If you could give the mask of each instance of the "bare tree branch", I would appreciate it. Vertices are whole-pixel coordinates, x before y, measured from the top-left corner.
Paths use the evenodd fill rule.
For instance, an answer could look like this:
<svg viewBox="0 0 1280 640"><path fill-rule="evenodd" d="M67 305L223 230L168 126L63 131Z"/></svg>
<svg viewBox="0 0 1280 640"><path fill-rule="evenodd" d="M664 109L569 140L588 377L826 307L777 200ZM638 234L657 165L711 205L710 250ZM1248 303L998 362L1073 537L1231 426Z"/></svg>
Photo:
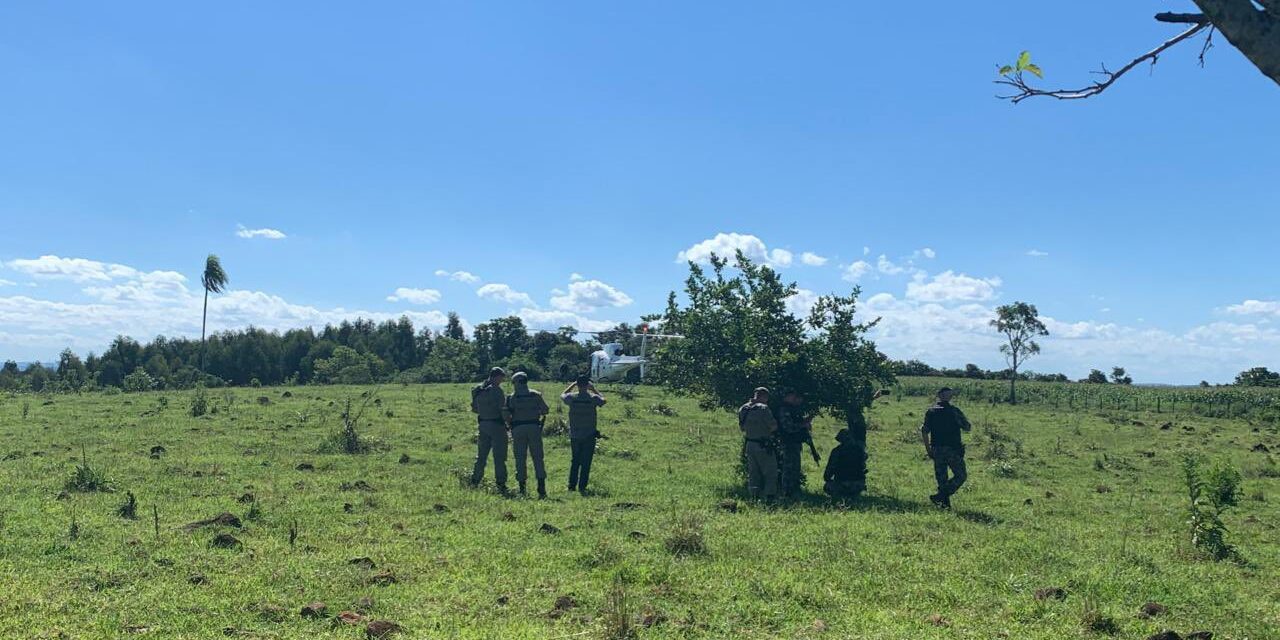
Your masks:
<svg viewBox="0 0 1280 640"><path fill-rule="evenodd" d="M1210 22L1209 18L1203 14L1178 13L1168 12L1163 12L1155 15L1155 19L1159 22L1181 24L1204 24Z"/></svg>
<svg viewBox="0 0 1280 640"><path fill-rule="evenodd" d="M1104 76L1102 80L1097 81L1088 86L1077 89L1044 90L1030 86L1021 72L1017 72L1007 75L994 83L1012 87L1018 91L1014 94L997 96L1016 104L1030 97L1043 96L1064 100L1086 99L1103 92L1122 76L1142 63L1149 61L1154 65L1163 52L1211 27L1209 21L1192 23L1192 27L1144 54L1135 58L1116 71L1109 71L1103 64L1101 72L1094 72Z"/></svg>

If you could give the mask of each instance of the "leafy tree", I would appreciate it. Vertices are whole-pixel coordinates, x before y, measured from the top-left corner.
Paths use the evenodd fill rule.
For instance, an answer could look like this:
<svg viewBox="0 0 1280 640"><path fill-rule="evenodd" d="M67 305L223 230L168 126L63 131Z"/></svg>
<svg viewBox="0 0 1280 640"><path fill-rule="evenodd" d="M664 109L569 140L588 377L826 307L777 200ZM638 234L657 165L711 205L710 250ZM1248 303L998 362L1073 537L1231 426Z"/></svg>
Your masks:
<svg viewBox="0 0 1280 640"><path fill-rule="evenodd" d="M315 377L318 382L336 384L369 384L383 377L386 365L374 354L361 354L348 346L337 346L330 358L320 360L315 363Z"/></svg>
<svg viewBox="0 0 1280 640"><path fill-rule="evenodd" d="M1126 370L1122 367L1113 367L1111 375L1111 382L1118 385L1130 385L1134 382L1131 377L1127 375Z"/></svg>
<svg viewBox="0 0 1280 640"><path fill-rule="evenodd" d="M986 378L988 374L975 364L970 363L965 365L964 372L964 378L981 379Z"/></svg>
<svg viewBox="0 0 1280 640"><path fill-rule="evenodd" d="M1280 0L1192 0L1201 13L1183 13L1161 12L1154 17L1161 23L1179 24L1185 27L1182 32L1113 71L1103 67L1097 80L1082 87L1070 89L1043 89L1033 86L1026 76L1030 74L1042 79L1043 71L1031 62L1029 52L1022 52L1014 64L1000 67L998 71L1001 78L997 83L1012 88L1014 92L1000 97L1016 103L1031 97L1048 97L1063 100L1085 99L1102 93L1125 74L1147 62L1154 65L1165 51L1199 35L1205 36L1199 59L1202 66L1213 41L1214 33L1220 33L1268 78L1280 84L1280 27Z"/></svg>
<svg viewBox="0 0 1280 640"><path fill-rule="evenodd" d="M484 371L498 363L502 362L519 352L529 349L531 340L526 327L521 319L515 316L501 317L476 326L474 333L476 353L480 370Z"/></svg>
<svg viewBox="0 0 1280 640"><path fill-rule="evenodd" d="M464 331L459 315L455 312L448 312L446 327L444 331L445 336L458 341L467 341L465 329Z"/></svg>
<svg viewBox="0 0 1280 640"><path fill-rule="evenodd" d="M219 258L213 254L209 254L206 259L206 263L201 279L204 290L204 299L202 317L202 327L201 340L202 344L201 357L201 370L204 370L204 353L203 346L206 334L208 299L210 293L223 293L230 279L221 265Z"/></svg>
<svg viewBox="0 0 1280 640"><path fill-rule="evenodd" d="M1005 342L1000 347L1000 352L1005 355L1011 373L1009 377L1010 385L1009 402L1016 405L1016 384L1018 369L1026 359L1040 352L1040 347L1034 338L1049 335L1048 330L1039 318L1037 309L1034 305L1019 301L1009 305L1002 305L996 309L997 317L990 321L990 325L1005 337Z"/></svg>
<svg viewBox="0 0 1280 640"><path fill-rule="evenodd" d="M659 346L659 359L663 365L654 372L655 379L667 388L696 397L704 408L734 409L750 397L754 388L763 385L777 391L784 388L808 392L816 388L806 356L805 324L787 311L785 300L796 293L796 285L783 283L776 272L766 266L754 265L740 251L737 255L737 273L731 277L726 274L727 259L712 256L710 275L698 264L690 263L690 274L685 284L688 307L679 307L673 292L669 297L664 323L665 330L683 335L684 339L669 341Z"/></svg>
<svg viewBox="0 0 1280 640"><path fill-rule="evenodd" d="M1089 375L1081 382L1093 384L1108 384L1108 379L1105 373L1097 369L1091 369Z"/></svg>
<svg viewBox="0 0 1280 640"><path fill-rule="evenodd" d="M79 357L68 347L61 352L56 372L59 379L67 390L78 390L89 381L88 370Z"/></svg>
<svg viewBox="0 0 1280 640"><path fill-rule="evenodd" d="M1266 367L1254 367L1238 374L1235 379L1235 384L1241 386L1264 387L1273 387L1280 386L1280 373L1272 372Z"/></svg>
<svg viewBox="0 0 1280 640"><path fill-rule="evenodd" d="M421 378L423 382L461 382L473 380L478 368L473 345L467 341L453 338L446 335L436 339L432 349L421 368Z"/></svg>
<svg viewBox="0 0 1280 640"><path fill-rule="evenodd" d="M893 362L891 364L894 374L902 376L934 376L939 374L938 370L927 364L919 360L913 360Z"/></svg>
<svg viewBox="0 0 1280 640"><path fill-rule="evenodd" d="M763 385L775 390L777 398L786 390L795 390L806 396L813 410L824 409L853 423L862 419L862 410L870 403L874 386L893 380L889 363L864 336L873 323L854 322L858 289L848 296L822 296L805 322L787 311L787 299L797 292L794 283L783 283L777 272L767 266L754 264L739 251L734 275L727 274L728 260L713 255L710 273L693 262L684 288L689 305L681 307L672 292L663 321L663 331L684 335L683 339L664 342L656 351L662 366L653 372L657 381L668 388L698 398L704 408L734 409L749 398L754 388Z"/></svg>
<svg viewBox="0 0 1280 640"><path fill-rule="evenodd" d="M144 368L138 367L125 377L123 384L125 392L142 392L149 391L155 388L156 384L154 379L150 376Z"/></svg>

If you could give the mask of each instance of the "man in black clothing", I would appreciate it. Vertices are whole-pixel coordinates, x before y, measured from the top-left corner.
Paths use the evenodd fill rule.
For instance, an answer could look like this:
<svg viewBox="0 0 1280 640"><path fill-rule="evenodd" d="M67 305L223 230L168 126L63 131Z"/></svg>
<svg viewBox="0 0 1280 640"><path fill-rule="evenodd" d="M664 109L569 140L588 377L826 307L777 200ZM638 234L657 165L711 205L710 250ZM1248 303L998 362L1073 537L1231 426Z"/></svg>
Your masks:
<svg viewBox="0 0 1280 640"><path fill-rule="evenodd" d="M967 478L967 472L964 457L965 450L961 438L961 431L970 431L971 425L961 410L950 403L954 390L944 387L937 394L937 402L927 410L921 430L921 436L927 454L933 461L938 492L930 496L930 500L939 507L945 509L951 508L950 498L964 483Z"/></svg>
<svg viewBox="0 0 1280 640"><path fill-rule="evenodd" d="M864 443L858 441L855 433L846 428L839 431L835 437L839 444L829 453L824 475L824 489L827 494L836 499L846 499L857 498L865 489L867 455L864 448Z"/></svg>

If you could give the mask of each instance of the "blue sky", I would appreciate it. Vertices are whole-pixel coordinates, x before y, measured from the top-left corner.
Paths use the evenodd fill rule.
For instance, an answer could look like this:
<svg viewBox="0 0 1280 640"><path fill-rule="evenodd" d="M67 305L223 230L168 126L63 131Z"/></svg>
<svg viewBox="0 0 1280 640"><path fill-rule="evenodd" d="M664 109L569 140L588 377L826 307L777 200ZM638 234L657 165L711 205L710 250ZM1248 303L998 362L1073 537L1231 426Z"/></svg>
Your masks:
<svg viewBox="0 0 1280 640"><path fill-rule="evenodd" d="M1010 104L994 99L994 68L1030 48L1053 85L1081 84L1102 60L1115 67L1177 32L1150 19L1170 2L1090 2L1071 8L1012 2L938 6L908 12L890 3L380 3L376 6L230 2L197 9L174 3L6 3L0 10L0 265L0 357L50 360L63 345L99 350L115 333L198 335L198 273L207 252L221 255L234 288L210 312L216 329L255 324L278 329L360 314L435 322L449 309L473 323L515 311L536 326L596 326L658 310L686 272L679 258L733 245L755 250L813 294L863 286L867 312L884 318L876 339L887 354L951 366L1003 364L984 325L992 307L1015 299L1036 302L1055 333L1031 368L1082 376L1092 367L1126 366L1140 382L1224 381L1248 365L1280 366L1276 257L1280 91L1220 38L1202 70L1189 42L1090 101ZM822 266L803 264L805 251L826 259ZM276 229L282 239L237 232ZM470 283L436 274L473 273Z"/></svg>

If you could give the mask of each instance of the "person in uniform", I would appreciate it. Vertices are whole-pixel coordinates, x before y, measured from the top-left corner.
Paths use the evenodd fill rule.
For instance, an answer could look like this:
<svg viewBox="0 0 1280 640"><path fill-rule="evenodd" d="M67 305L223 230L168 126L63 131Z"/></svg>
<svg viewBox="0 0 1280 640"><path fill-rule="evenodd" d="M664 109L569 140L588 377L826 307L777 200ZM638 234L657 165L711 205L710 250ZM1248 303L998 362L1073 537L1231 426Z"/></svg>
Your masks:
<svg viewBox="0 0 1280 640"><path fill-rule="evenodd" d="M829 453L828 460L824 473L824 491L834 499L849 499L858 497L865 490L866 462L865 442L859 442L856 433L846 428L839 431L836 435L836 439L839 444Z"/></svg>
<svg viewBox="0 0 1280 640"><path fill-rule="evenodd" d="M571 462L568 480L568 492L578 491L586 495L597 438L601 437L597 427L597 409L606 403L605 399L596 389L588 376L583 376L566 388L561 397L562 401L569 407L568 412L569 435L571 447Z"/></svg>
<svg viewBox="0 0 1280 640"><path fill-rule="evenodd" d="M505 493L507 476L506 460L508 439L504 416L505 395L502 390L501 384L505 378L505 372L500 367L494 367L485 381L471 390L471 411L476 414L478 422L477 453L470 484L477 487L483 478L488 457L492 454L494 462L495 481L500 491Z"/></svg>
<svg viewBox="0 0 1280 640"><path fill-rule="evenodd" d="M776 499L778 491L778 472L775 437L777 422L768 406L769 392L764 386L754 390L753 398L738 410L738 421L745 440L743 450L747 468L747 489L752 498L770 500Z"/></svg>
<svg viewBox="0 0 1280 640"><path fill-rule="evenodd" d="M779 484L782 497L793 498L799 495L803 483L802 456L805 445L808 444L816 463L820 460L812 441L811 430L812 418L806 416L802 397L796 390L787 390L778 409L776 418L778 431L777 438L779 444L778 459L780 474Z"/></svg>
<svg viewBox="0 0 1280 640"><path fill-rule="evenodd" d="M960 431L971 431L971 425L961 410L950 403L954 393L952 389L945 387L938 391L936 403L926 411L921 430L921 436L927 455L932 459L938 489L937 493L930 496L930 500L939 507L945 509L951 509L950 498L967 480L967 471L964 457L965 451Z"/></svg>
<svg viewBox="0 0 1280 640"><path fill-rule="evenodd" d="M528 458L532 456L539 497L546 498L545 480L546 476L544 462L542 433L544 420L550 409L539 392L528 387L528 375L522 371L512 375L514 389L512 394L507 396L504 411L504 416L510 426L516 465L516 476L521 494L526 494L527 464Z"/></svg>

